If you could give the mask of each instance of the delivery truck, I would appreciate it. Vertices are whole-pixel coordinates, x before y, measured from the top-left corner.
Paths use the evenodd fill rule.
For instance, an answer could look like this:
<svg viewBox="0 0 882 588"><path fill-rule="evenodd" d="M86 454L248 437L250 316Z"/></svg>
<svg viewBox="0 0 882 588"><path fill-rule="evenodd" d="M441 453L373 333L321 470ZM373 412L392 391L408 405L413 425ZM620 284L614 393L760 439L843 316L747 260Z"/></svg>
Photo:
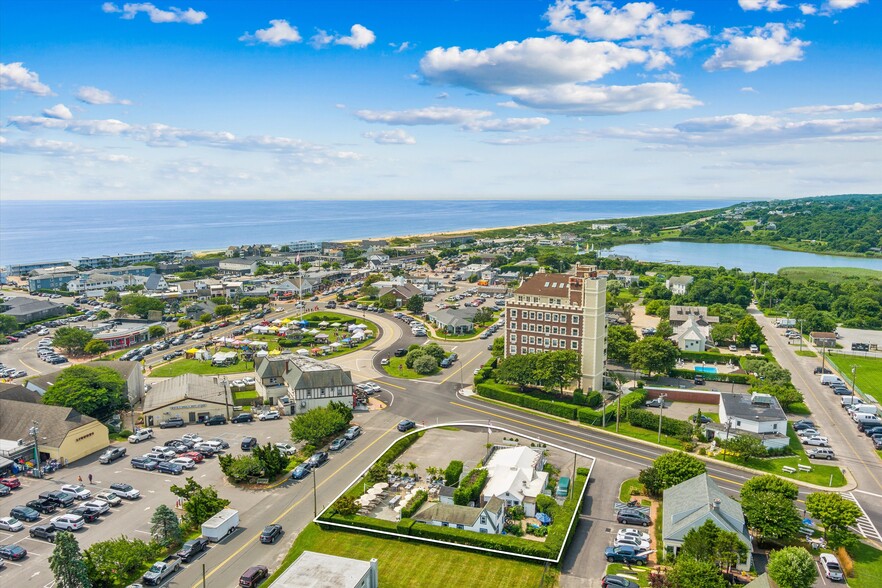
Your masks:
<svg viewBox="0 0 882 588"><path fill-rule="evenodd" d="M791 327L795 327L797 323L797 320L793 318L778 318L775 322L776 326L780 328Z"/></svg>
<svg viewBox="0 0 882 588"><path fill-rule="evenodd" d="M202 535L212 542L219 542L236 530L239 523L239 512L233 509L223 509L215 515L202 524Z"/></svg>

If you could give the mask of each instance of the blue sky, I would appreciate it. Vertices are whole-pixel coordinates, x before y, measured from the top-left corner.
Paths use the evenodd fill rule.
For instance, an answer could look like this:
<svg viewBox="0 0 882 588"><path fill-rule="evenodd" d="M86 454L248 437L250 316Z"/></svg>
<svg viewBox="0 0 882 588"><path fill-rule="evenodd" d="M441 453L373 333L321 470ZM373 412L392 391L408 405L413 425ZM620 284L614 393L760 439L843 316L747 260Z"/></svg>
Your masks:
<svg viewBox="0 0 882 588"><path fill-rule="evenodd" d="M389 198L764 198L880 191L882 175L882 41L874 28L882 19L879 0L659 0L653 3L594 0L248 1L135 2L11 1L0 3L0 198L4 199Z"/></svg>

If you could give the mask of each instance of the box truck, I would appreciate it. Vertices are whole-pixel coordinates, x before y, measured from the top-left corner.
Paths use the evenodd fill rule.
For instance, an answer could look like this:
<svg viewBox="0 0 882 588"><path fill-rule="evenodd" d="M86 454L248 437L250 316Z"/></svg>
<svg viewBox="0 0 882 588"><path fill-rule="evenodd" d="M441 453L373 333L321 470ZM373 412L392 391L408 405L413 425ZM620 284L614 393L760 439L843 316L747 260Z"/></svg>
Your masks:
<svg viewBox="0 0 882 588"><path fill-rule="evenodd" d="M792 318L778 318L775 323L777 327L781 328L790 327L795 327L797 323L797 320Z"/></svg>
<svg viewBox="0 0 882 588"><path fill-rule="evenodd" d="M212 542L219 542L228 535L235 531L239 523L239 515L238 511L231 509L223 509L215 515L202 524L202 535L207 538Z"/></svg>

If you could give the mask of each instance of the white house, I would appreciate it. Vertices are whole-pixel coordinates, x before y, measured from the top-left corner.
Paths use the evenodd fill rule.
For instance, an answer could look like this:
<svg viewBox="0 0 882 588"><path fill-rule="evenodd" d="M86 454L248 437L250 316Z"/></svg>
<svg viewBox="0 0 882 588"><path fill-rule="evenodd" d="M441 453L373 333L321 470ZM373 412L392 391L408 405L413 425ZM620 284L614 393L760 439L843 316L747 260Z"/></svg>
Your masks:
<svg viewBox="0 0 882 588"><path fill-rule="evenodd" d="M685 295L688 288L694 280L693 276L679 276L668 278L665 283L665 287L675 295Z"/></svg>
<svg viewBox="0 0 882 588"><path fill-rule="evenodd" d="M750 395L744 394L720 393L719 413L720 423L707 423L706 429L712 430L716 439L723 440L740 435L750 435L761 439L765 447L770 449L785 447L790 443L787 434L787 421L786 416L777 399L770 395L755 393Z"/></svg>
<svg viewBox="0 0 882 588"><path fill-rule="evenodd" d="M501 533L504 525L504 516L505 504L501 499L493 497L482 508L435 503L422 509L412 517L415 521L436 526L449 527L481 533L496 534Z"/></svg>
<svg viewBox="0 0 882 588"><path fill-rule="evenodd" d="M489 502L493 496L503 500L508 507L520 505L524 507L525 513L529 518L536 515L536 499L548 483L548 473L542 471L545 461L541 451L522 446L514 447L493 447L493 449L485 467L488 471L488 479L482 495L483 502Z"/></svg>
<svg viewBox="0 0 882 588"><path fill-rule="evenodd" d="M680 350L687 351L704 352L710 337L710 327L706 324L703 325L698 321L691 317L683 323L676 327L673 339Z"/></svg>

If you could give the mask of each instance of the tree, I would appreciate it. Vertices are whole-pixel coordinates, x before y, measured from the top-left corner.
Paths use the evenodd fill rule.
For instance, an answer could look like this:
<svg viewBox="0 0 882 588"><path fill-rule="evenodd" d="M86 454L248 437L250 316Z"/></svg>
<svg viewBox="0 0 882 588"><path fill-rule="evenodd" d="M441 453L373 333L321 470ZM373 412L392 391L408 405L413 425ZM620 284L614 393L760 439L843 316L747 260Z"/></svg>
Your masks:
<svg viewBox="0 0 882 588"><path fill-rule="evenodd" d="M756 476L748 479L742 486L740 493L742 501L749 499L754 494L761 492L767 492L776 494L790 500L795 500L798 496L798 488L796 484L774 475L768 474L761 476Z"/></svg>
<svg viewBox="0 0 882 588"><path fill-rule="evenodd" d="M227 476L233 483L243 483L251 478L260 477L262 473L263 468L259 459L252 455L247 454L235 457L231 454L221 454L218 459L218 463L223 474Z"/></svg>
<svg viewBox="0 0 882 588"><path fill-rule="evenodd" d="M818 577L817 569L812 555L805 548L791 546L770 552L768 563L766 568L770 578L781 588L810 588Z"/></svg>
<svg viewBox="0 0 882 588"><path fill-rule="evenodd" d="M629 358L630 366L645 372L650 376L654 373L665 373L671 370L675 366L678 354L677 348L670 342L658 336L650 336L638 341L632 345Z"/></svg>
<svg viewBox="0 0 882 588"><path fill-rule="evenodd" d="M491 351L492 357L500 359L504 357L505 351L505 341L503 337L498 337L493 340Z"/></svg>
<svg viewBox="0 0 882 588"><path fill-rule="evenodd" d="M629 361L631 347L638 339L637 334L631 326L627 325L610 325L608 328L608 338L607 355L610 360L623 365Z"/></svg>
<svg viewBox="0 0 882 588"><path fill-rule="evenodd" d="M413 363L413 369L419 374L426 375L434 373L438 368L438 363L435 358L429 355L423 355L415 360Z"/></svg>
<svg viewBox="0 0 882 588"><path fill-rule="evenodd" d="M706 472L705 464L695 457L680 451L674 451L658 456L649 469L653 470L640 480L652 496L659 496L664 490ZM645 469L640 476L644 476Z"/></svg>
<svg viewBox="0 0 882 588"><path fill-rule="evenodd" d="M96 319L100 321L102 321L110 318L111 316L110 312L106 310L100 310L96 315Z"/></svg>
<svg viewBox="0 0 882 588"><path fill-rule="evenodd" d="M95 355L103 353L109 350L109 345L105 342L97 339L93 339L87 343L84 348L84 352L88 355Z"/></svg>
<svg viewBox="0 0 882 588"><path fill-rule="evenodd" d="M788 382L784 384L772 382L762 382L751 386L750 391L753 392L768 394L776 398L785 410L789 409L792 405L803 402L804 398L801 392Z"/></svg>
<svg viewBox="0 0 882 588"><path fill-rule="evenodd" d="M719 323L712 328L711 333L713 340L718 344L725 342L730 342L734 343L736 340L738 332L736 325L731 323Z"/></svg>
<svg viewBox="0 0 882 588"><path fill-rule="evenodd" d="M148 328L148 338L151 339L159 338L163 337L166 333L166 329L159 325L153 325Z"/></svg>
<svg viewBox="0 0 882 588"><path fill-rule="evenodd" d="M710 520L706 520L700 527L689 530L683 539L683 543L679 552L679 556L689 557L698 561L713 561L715 554L714 546L717 538L721 531L714 522Z"/></svg>
<svg viewBox="0 0 882 588"><path fill-rule="evenodd" d="M434 270L437 265L439 261L439 258L433 254L429 254L422 260L430 269Z"/></svg>
<svg viewBox="0 0 882 588"><path fill-rule="evenodd" d="M447 355L446 351L438 344L434 342L432 342L423 346L422 349L425 353L433 357L438 362L444 359Z"/></svg>
<svg viewBox="0 0 882 588"><path fill-rule="evenodd" d="M576 351L568 350L563 350L538 354L536 365L536 377L547 387L553 388L557 387L562 395L563 387L581 376L581 358Z"/></svg>
<svg viewBox="0 0 882 588"><path fill-rule="evenodd" d="M747 315L738 322L736 326L737 330L737 340L739 344L743 346L756 345L758 346L766 342L763 334L762 329L753 316Z"/></svg>
<svg viewBox="0 0 882 588"><path fill-rule="evenodd" d="M761 540L769 539L777 541L787 541L796 537L801 526L801 518L794 505L793 501L784 494L776 491L765 491L760 490L752 490L747 494L742 495L742 509L750 529L754 531Z"/></svg>
<svg viewBox="0 0 882 588"><path fill-rule="evenodd" d="M94 367L87 365L80 365L67 368L61 372L43 396L42 403L70 407L81 413L102 421L107 419L116 412L129 407L126 381L115 371L106 367Z"/></svg>
<svg viewBox="0 0 882 588"><path fill-rule="evenodd" d="M0 335L8 335L18 330L19 328L17 320L13 317L9 315L4 314L0 314Z"/></svg>
<svg viewBox="0 0 882 588"><path fill-rule="evenodd" d="M151 535L154 541L166 548L176 547L182 543L183 535L178 517L169 507L164 504L160 504L155 510L151 518Z"/></svg>
<svg viewBox="0 0 882 588"><path fill-rule="evenodd" d="M663 339L667 339L672 336L673 336L674 332L669 320L663 317L660 321L656 329L656 336L660 337Z"/></svg>
<svg viewBox="0 0 882 588"><path fill-rule="evenodd" d="M139 539L132 540L123 535L117 538L93 544L83 552L90 579L94 588L112 588L118 585L119 579L132 575L143 567L146 562L154 561L162 548L156 543L147 543Z"/></svg>
<svg viewBox="0 0 882 588"><path fill-rule="evenodd" d="M104 301L111 303L118 303L120 300L120 295L118 291L114 290L108 290L104 296Z"/></svg>
<svg viewBox="0 0 882 588"><path fill-rule="evenodd" d="M215 315L222 318L232 315L235 311L232 305L226 304L220 304L215 309Z"/></svg>
<svg viewBox="0 0 882 588"><path fill-rule="evenodd" d="M824 525L824 535L832 547L846 546L853 541L853 537L848 527L853 526L858 518L864 514L854 502L849 501L838 493L818 492L809 495L806 499L806 509Z"/></svg>
<svg viewBox="0 0 882 588"><path fill-rule="evenodd" d="M748 547L736 533L728 531L721 530L715 539L713 547L714 553L714 558L722 568L723 566L728 574L732 567L743 561L747 561L748 553Z"/></svg>
<svg viewBox="0 0 882 588"><path fill-rule="evenodd" d="M716 564L708 561L699 561L689 557L679 557L669 573L672 584L675 588L728 588L728 584Z"/></svg>
<svg viewBox="0 0 882 588"><path fill-rule="evenodd" d="M357 514L361 507L355 500L353 497L346 495L342 495L333 505L333 509L339 514L343 516L349 516Z"/></svg>
<svg viewBox="0 0 882 588"><path fill-rule="evenodd" d="M212 314L206 312L206 313L201 314L198 319L200 323L206 324L210 323L213 319L213 318Z"/></svg>
<svg viewBox="0 0 882 588"><path fill-rule="evenodd" d="M252 456L257 459L260 464L262 471L264 477L272 479L279 475L287 468L289 461L289 457L283 455L279 448L269 442L263 446L255 446L252 450Z"/></svg>
<svg viewBox="0 0 882 588"><path fill-rule="evenodd" d="M129 294L122 297L120 301L123 310L130 315L135 315L143 319L147 318L149 311L162 311L165 307L165 303L160 299L138 294Z"/></svg>
<svg viewBox="0 0 882 588"><path fill-rule="evenodd" d="M385 309L392 309L397 307L398 303L398 298L393 292L389 292L380 296L378 302L379 306Z"/></svg>
<svg viewBox="0 0 882 588"><path fill-rule="evenodd" d="M84 560L77 541L71 532L64 531L56 534L55 546L49 558L50 568L55 579L55 587L60 588L90 588L92 584L89 578L87 565Z"/></svg>
<svg viewBox="0 0 882 588"><path fill-rule="evenodd" d="M171 485L170 491L177 496L184 499L183 508L185 512L184 523L193 530L230 504L229 500L219 498L213 486L204 487L197 483L192 477L188 477L184 486Z"/></svg>
<svg viewBox="0 0 882 588"><path fill-rule="evenodd" d="M406 367L412 369L416 360L426 354L424 349L418 347L418 348L410 350L405 357L405 363Z"/></svg>
<svg viewBox="0 0 882 588"><path fill-rule="evenodd" d="M406 309L411 312L415 314L419 314L423 312L424 306L424 301L423 297L419 295L415 295L408 299L406 305Z"/></svg>
<svg viewBox="0 0 882 588"><path fill-rule="evenodd" d="M312 446L319 446L323 440L346 429L349 422L341 412L329 407L319 407L298 415L290 421L291 439L296 442L305 441Z"/></svg>
<svg viewBox="0 0 882 588"><path fill-rule="evenodd" d="M494 320L493 310L488 307L483 307L478 309L473 318L473 323L480 325L488 323Z"/></svg>
<svg viewBox="0 0 882 588"><path fill-rule="evenodd" d="M258 303L255 297L244 297L239 300L239 308L247 310L251 310L257 307Z"/></svg>
<svg viewBox="0 0 882 588"><path fill-rule="evenodd" d="M536 366L538 354L526 354L524 355L512 355L500 361L496 373L496 377L499 381L512 383L517 385L522 389L529 385L536 384Z"/></svg>
<svg viewBox="0 0 882 588"><path fill-rule="evenodd" d="M737 456L737 460L744 464L748 463L752 459L763 457L767 454L767 450L760 439L752 436L742 434L722 441L721 448L727 452L733 453Z"/></svg>
<svg viewBox="0 0 882 588"><path fill-rule="evenodd" d="M61 326L57 329L53 337L53 347L63 348L70 354L79 354L83 353L87 344L93 339L93 335L89 331L76 327Z"/></svg>

